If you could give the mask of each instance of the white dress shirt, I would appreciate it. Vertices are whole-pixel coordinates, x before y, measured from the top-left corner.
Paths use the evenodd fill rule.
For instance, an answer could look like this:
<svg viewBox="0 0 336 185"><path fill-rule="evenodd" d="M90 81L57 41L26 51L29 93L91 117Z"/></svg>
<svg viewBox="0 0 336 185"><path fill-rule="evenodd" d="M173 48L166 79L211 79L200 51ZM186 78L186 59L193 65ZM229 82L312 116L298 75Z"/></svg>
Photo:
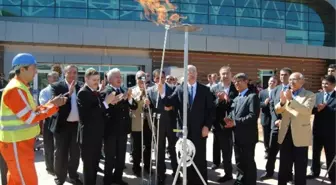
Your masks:
<svg viewBox="0 0 336 185"><path fill-rule="evenodd" d="M79 120L79 115L77 103L77 99L76 88L74 88L74 90L72 94L70 95L71 97L71 110L69 115L67 119L68 122L78 122ZM68 83L66 79L65 81L69 89L71 84Z"/></svg>

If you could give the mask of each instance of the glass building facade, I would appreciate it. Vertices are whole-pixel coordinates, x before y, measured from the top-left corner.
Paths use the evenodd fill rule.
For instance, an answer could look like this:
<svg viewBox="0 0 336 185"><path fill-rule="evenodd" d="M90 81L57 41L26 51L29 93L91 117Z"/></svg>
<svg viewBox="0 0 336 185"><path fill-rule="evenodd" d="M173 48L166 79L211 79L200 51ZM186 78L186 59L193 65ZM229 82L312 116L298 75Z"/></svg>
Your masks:
<svg viewBox="0 0 336 185"><path fill-rule="evenodd" d="M299 44L323 46L329 46L332 41L328 35L332 35L332 31L326 28L335 27L334 23L323 23L319 15L311 8L304 4L280 1L268 0L171 0L177 7L177 12L187 17L183 22L198 24L237 26L252 27L261 27L268 28L285 29L286 33L286 42ZM119 20L148 21L144 18L142 7L134 0L0 0L0 16L46 17L49 18L65 18L88 19L111 20Z"/></svg>

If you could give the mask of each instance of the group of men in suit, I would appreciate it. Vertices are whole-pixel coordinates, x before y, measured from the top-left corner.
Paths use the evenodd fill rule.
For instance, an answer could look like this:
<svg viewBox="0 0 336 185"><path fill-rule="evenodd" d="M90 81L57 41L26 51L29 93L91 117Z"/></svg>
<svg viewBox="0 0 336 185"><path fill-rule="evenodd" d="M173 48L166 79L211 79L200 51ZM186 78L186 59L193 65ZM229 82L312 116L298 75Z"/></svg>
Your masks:
<svg viewBox="0 0 336 185"><path fill-rule="evenodd" d="M262 181L273 177L275 165L276 157L280 150L280 164L278 180L279 185L287 184L287 182L298 184L306 184L306 179L311 179L319 176L321 167L320 160L322 147L324 147L327 161L327 166L330 167L335 156L335 115L336 107L334 98L335 96L335 74L330 73L322 78L321 82L322 86L321 92L315 94L303 88L305 79L301 73L292 73L291 69L287 68L280 69L280 85L276 86L277 82L276 77L269 78L269 87L259 93L261 109L261 123L263 126L265 150L265 157L267 160L266 167L266 171L260 178ZM308 148L313 142L313 160L310 174L306 175L308 159ZM329 171L329 180L335 185L335 166ZM312 139L311 120L312 113L314 115L313 130L313 137ZM328 71L335 70L335 66L331 65ZM292 171L294 163L294 178Z"/></svg>

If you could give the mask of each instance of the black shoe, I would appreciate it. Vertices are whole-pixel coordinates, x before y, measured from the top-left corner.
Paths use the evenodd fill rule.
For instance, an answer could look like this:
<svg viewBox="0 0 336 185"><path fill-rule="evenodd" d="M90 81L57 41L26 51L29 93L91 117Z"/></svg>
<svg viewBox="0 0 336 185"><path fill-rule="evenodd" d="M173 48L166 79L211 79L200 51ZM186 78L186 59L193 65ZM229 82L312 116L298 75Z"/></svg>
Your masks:
<svg viewBox="0 0 336 185"><path fill-rule="evenodd" d="M308 174L306 178L309 179L314 179L319 177L320 176L312 172L309 174Z"/></svg>
<svg viewBox="0 0 336 185"><path fill-rule="evenodd" d="M76 179L74 180L70 180L70 183L74 185L83 185L82 181L80 179Z"/></svg>
<svg viewBox="0 0 336 185"><path fill-rule="evenodd" d="M226 175L222 177L217 180L217 182L223 183L229 181L233 179L233 177L231 176Z"/></svg>
<svg viewBox="0 0 336 185"><path fill-rule="evenodd" d="M261 181L273 178L273 174L265 172L260 176L260 179Z"/></svg>
<svg viewBox="0 0 336 185"><path fill-rule="evenodd" d="M54 171L48 170L47 169L47 173L50 175L55 176L55 175Z"/></svg>
<svg viewBox="0 0 336 185"><path fill-rule="evenodd" d="M118 180L120 181L115 181L114 184L121 185L128 185L128 183L122 180Z"/></svg>
<svg viewBox="0 0 336 185"><path fill-rule="evenodd" d="M211 167L212 171L213 170L217 169L219 165L213 164Z"/></svg>

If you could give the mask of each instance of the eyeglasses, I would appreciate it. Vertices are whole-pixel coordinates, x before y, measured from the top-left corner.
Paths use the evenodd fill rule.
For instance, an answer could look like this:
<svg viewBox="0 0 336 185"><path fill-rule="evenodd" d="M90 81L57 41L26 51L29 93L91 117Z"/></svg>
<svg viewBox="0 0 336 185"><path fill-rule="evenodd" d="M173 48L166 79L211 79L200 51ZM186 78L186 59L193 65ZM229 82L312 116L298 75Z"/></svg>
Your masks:
<svg viewBox="0 0 336 185"><path fill-rule="evenodd" d="M291 78L290 77L289 82L296 82L300 80L299 78Z"/></svg>

